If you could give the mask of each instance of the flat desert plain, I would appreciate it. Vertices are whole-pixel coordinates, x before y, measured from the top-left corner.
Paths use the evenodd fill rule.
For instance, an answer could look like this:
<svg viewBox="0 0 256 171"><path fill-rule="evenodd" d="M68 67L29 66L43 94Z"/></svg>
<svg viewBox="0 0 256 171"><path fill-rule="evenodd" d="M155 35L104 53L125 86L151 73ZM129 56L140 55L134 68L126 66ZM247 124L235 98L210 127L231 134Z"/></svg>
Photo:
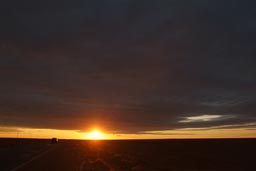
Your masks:
<svg viewBox="0 0 256 171"><path fill-rule="evenodd" d="M60 140L58 144L50 144L50 140L26 139L0 139L0 170L3 171L256 171L256 139L223 139L179 140L102 140L98 141L80 140Z"/></svg>

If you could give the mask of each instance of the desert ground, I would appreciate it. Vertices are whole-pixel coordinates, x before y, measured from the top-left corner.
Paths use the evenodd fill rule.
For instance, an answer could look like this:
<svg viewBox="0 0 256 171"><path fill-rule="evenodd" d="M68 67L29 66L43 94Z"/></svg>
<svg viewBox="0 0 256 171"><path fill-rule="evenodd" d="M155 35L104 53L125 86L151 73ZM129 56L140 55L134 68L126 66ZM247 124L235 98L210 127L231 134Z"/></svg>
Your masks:
<svg viewBox="0 0 256 171"><path fill-rule="evenodd" d="M49 140L23 139L0 139L0 170L3 171L251 171L256 170L256 139L223 139L201 140L108 140L104 141L72 140L60 140L58 144L51 144Z"/></svg>

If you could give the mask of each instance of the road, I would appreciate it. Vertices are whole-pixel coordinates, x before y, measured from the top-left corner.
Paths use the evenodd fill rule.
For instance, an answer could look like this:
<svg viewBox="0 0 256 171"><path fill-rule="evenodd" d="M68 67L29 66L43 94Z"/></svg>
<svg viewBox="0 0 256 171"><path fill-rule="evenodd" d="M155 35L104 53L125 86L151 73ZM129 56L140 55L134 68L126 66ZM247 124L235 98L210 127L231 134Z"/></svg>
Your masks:
<svg viewBox="0 0 256 171"><path fill-rule="evenodd" d="M98 151L97 146L92 150L93 143L92 146L86 146L82 143L73 143L67 142L69 143L63 142L65 143L54 144L50 149L46 151L25 163L18 166L14 171L59 171L57 170L66 171L80 171L91 170L95 171L99 170L101 171L110 170L111 168L104 163L101 158ZM97 145L97 143L94 144Z"/></svg>
<svg viewBox="0 0 256 171"><path fill-rule="evenodd" d="M254 163L256 150L255 146L256 140L185 140L155 141L64 141L53 145L46 151L18 166L14 171L197 171L211 171L215 170L222 171L243 171L256 170L256 166Z"/></svg>

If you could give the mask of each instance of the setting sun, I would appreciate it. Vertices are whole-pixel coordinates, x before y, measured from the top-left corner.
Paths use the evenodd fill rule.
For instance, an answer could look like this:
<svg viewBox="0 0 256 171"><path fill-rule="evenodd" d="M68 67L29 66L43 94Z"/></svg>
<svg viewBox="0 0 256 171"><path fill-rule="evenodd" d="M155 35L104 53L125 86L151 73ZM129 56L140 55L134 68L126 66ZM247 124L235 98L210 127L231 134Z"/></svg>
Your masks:
<svg viewBox="0 0 256 171"><path fill-rule="evenodd" d="M86 137L87 139L96 140L104 139L105 138L104 133L100 132L102 131L96 130L92 130L94 131L89 132Z"/></svg>

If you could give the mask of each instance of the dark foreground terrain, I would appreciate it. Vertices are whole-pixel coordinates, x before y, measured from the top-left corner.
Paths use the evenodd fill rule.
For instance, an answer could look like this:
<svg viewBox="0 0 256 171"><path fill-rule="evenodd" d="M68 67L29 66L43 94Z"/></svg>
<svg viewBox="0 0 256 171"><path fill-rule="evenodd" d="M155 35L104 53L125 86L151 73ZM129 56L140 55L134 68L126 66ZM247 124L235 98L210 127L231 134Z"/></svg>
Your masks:
<svg viewBox="0 0 256 171"><path fill-rule="evenodd" d="M7 171L15 170L20 171L248 171L256 170L256 139L229 139L207 140L152 140L98 141L87 141L63 140L56 144L49 144L49 140L9 139L0 139L0 171Z"/></svg>

